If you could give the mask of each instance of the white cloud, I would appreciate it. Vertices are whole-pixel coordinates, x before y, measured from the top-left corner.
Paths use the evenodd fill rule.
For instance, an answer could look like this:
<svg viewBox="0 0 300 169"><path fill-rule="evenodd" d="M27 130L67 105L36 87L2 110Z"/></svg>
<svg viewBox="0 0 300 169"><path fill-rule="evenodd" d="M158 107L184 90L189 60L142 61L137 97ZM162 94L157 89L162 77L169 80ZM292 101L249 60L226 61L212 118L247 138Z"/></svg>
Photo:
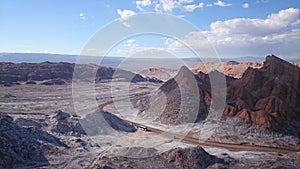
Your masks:
<svg viewBox="0 0 300 169"><path fill-rule="evenodd" d="M196 9L199 8L203 8L204 7L204 3L202 2L201 1L198 5L194 4L190 5L187 5L183 6L184 11L191 12L192 12Z"/></svg>
<svg viewBox="0 0 300 169"><path fill-rule="evenodd" d="M154 11L161 13L165 13L163 12L169 13L173 11L174 9L178 9L187 12L192 12L196 9L198 8L202 8L206 5L203 2L195 3L194 0L139 0L135 1L136 4L136 8L143 12L144 8L144 7L148 7L154 9Z"/></svg>
<svg viewBox="0 0 300 169"><path fill-rule="evenodd" d="M127 22L126 22L128 19L136 14L135 12L130 10L124 9L125 10L117 9L117 12L120 16L120 20L123 24L125 27L130 27L131 25Z"/></svg>
<svg viewBox="0 0 300 169"><path fill-rule="evenodd" d="M179 0L179 2L184 4L185 3L191 3L195 1L193 0Z"/></svg>
<svg viewBox="0 0 300 169"><path fill-rule="evenodd" d="M155 11L157 12L161 12L162 10L161 5L160 4L156 4L154 8Z"/></svg>
<svg viewBox="0 0 300 169"><path fill-rule="evenodd" d="M248 55L260 55L260 56L268 54L273 53L286 56L299 55L300 51L296 44L300 44L300 30L296 29L295 30L295 26L300 24L300 9L289 8L289 9L282 10L277 13L269 15L266 19L255 19L241 18L224 21L218 21L211 24L211 29L204 33L219 52L219 53L224 55L231 56L235 54L235 56Z"/></svg>
<svg viewBox="0 0 300 169"><path fill-rule="evenodd" d="M247 34L255 36L263 36L268 34L279 33L284 32L289 30L295 25L299 24L300 22L300 13L299 9L291 8L283 10L282 10L278 13L269 15L266 19L258 19L240 18L229 20L223 21L219 21L215 22L210 25L211 31L212 33L217 34L222 34L226 35L233 34Z"/></svg>
<svg viewBox="0 0 300 169"><path fill-rule="evenodd" d="M84 13L80 13L79 15L81 19L84 19L82 20L86 19L86 14Z"/></svg>
<svg viewBox="0 0 300 169"><path fill-rule="evenodd" d="M117 9L117 12L120 16L122 21L125 21L129 19L130 17L135 15L135 12L130 10L124 9L125 10Z"/></svg>
<svg viewBox="0 0 300 169"><path fill-rule="evenodd" d="M111 50L110 55L113 55L125 57L132 56L138 53L141 54L142 52L144 56L146 56L155 51L165 51L168 49L161 47L152 47L140 46L133 40L128 40L130 41L128 44L128 41L124 44L116 47Z"/></svg>
<svg viewBox="0 0 300 169"><path fill-rule="evenodd" d="M135 40L133 39L129 39L131 40L127 40L127 43L131 43L129 44L134 43L135 43Z"/></svg>
<svg viewBox="0 0 300 169"><path fill-rule="evenodd" d="M233 57L250 55L255 56L262 56L273 53L282 56L293 56L300 57L300 49L297 44L300 44L300 30L295 27L300 25L300 9L289 8L270 15L263 19L253 18L255 19L243 18L239 18L223 21L218 21L211 23L210 30L201 32L192 32L184 38L187 41L200 51L206 50L200 47L205 46L208 47L205 38L203 38L203 33L212 45L222 57ZM167 46L176 50L182 49L182 45L168 40Z"/></svg>
<svg viewBox="0 0 300 169"><path fill-rule="evenodd" d="M244 9L249 8L249 4L247 3L243 3L242 5L242 9L243 7Z"/></svg>
<svg viewBox="0 0 300 169"><path fill-rule="evenodd" d="M183 56L188 57L195 56L195 52L203 57L212 56L214 56L214 51L209 42L202 32L191 32L182 38L180 38L180 41L172 39L166 39L165 42L166 47L169 51L173 51L174 53L178 53L182 55ZM191 51L192 48L195 51Z"/></svg>
<svg viewBox="0 0 300 169"><path fill-rule="evenodd" d="M145 7L152 5L150 4L152 4L151 0L138 0L140 1L136 1L136 7L140 10L142 11L144 6Z"/></svg>
<svg viewBox="0 0 300 169"><path fill-rule="evenodd" d="M233 4L226 3L220 0L218 0L218 1L214 3L214 5L222 7L227 7L232 5Z"/></svg>
<svg viewBox="0 0 300 169"><path fill-rule="evenodd" d="M178 3L177 1L173 0L160 0L161 8L162 6L163 11L170 12L175 8Z"/></svg>
<svg viewBox="0 0 300 169"><path fill-rule="evenodd" d="M174 8L178 8L181 7L181 2L174 0L159 0L154 3L156 3L155 6L155 11L158 12L172 12Z"/></svg>
<svg viewBox="0 0 300 169"><path fill-rule="evenodd" d="M127 49L124 49L129 51L130 52L134 51L138 46L139 46L134 39L129 39L131 40L127 40L126 44L123 46Z"/></svg>

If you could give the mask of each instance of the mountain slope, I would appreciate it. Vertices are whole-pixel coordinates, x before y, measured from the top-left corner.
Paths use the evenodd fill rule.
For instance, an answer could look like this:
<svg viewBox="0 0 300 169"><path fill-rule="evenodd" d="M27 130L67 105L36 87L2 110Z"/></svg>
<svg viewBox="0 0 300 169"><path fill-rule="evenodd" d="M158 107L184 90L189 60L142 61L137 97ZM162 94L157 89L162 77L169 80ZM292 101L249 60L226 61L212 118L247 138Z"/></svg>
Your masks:
<svg viewBox="0 0 300 169"><path fill-rule="evenodd" d="M275 130L284 130L287 126L291 126L297 128L295 121L300 121L300 69L292 64L272 55L273 56L267 56L263 66L261 69L248 68L243 75L243 77L232 82L228 87L227 101L228 103L224 110L224 116L236 117L244 121L267 128Z"/></svg>
<svg viewBox="0 0 300 169"><path fill-rule="evenodd" d="M192 73L187 67L183 66L179 71L177 75L173 78L164 83L159 89L150 99L150 105L146 106L144 112L140 113L141 116L151 116L156 119L156 120L166 124L178 124L192 122L197 122L203 120L207 116L208 112L208 107L210 103L210 95L208 90L204 87L199 87L199 78Z"/></svg>

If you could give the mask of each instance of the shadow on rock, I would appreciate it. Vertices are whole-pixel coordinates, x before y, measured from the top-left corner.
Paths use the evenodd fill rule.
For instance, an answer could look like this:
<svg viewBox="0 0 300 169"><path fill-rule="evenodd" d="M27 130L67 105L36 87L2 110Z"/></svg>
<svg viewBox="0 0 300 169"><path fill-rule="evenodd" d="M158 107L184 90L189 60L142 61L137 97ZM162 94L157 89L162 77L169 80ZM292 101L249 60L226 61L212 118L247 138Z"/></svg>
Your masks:
<svg viewBox="0 0 300 169"><path fill-rule="evenodd" d="M108 112L101 110L96 110L95 112L88 114L85 118L80 120L80 124L81 124L87 134L91 136L102 135L108 135L106 134L112 135L116 135L120 132L135 132L136 128L131 124L124 120Z"/></svg>
<svg viewBox="0 0 300 169"><path fill-rule="evenodd" d="M226 162L222 159L209 154L203 148L199 147L190 147L188 148L175 148L161 154L150 157L144 158L130 158L121 156L113 157L102 157L97 160L91 168L94 169L114 168L123 169L128 168L161 169L161 168L168 169L184 169L188 168L193 169L202 169L210 167L211 168L223 168L226 166ZM138 149L143 149L142 147Z"/></svg>
<svg viewBox="0 0 300 169"><path fill-rule="evenodd" d="M21 119L14 121L12 117L4 114L0 114L0 168L10 168L31 167L46 166L50 164L43 154L48 151L52 151L56 146L63 147L68 147L60 141L55 137L42 130L41 125L33 120Z"/></svg>

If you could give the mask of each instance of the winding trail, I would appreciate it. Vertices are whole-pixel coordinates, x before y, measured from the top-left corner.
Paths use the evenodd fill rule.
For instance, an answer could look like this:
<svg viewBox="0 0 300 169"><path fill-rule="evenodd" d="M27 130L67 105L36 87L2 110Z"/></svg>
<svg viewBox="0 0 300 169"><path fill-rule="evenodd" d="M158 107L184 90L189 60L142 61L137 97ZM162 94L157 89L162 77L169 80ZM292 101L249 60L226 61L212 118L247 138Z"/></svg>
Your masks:
<svg viewBox="0 0 300 169"><path fill-rule="evenodd" d="M218 142L208 141L200 141L199 139L192 136L193 133L190 133L185 136L184 137L178 134L169 132L170 131L164 131L160 129L149 126L135 122L125 119L124 120L138 127L141 126L146 127L149 132L154 132L152 133L160 134L165 137L170 138L176 139L176 138L181 138L183 139L178 139L176 140L186 143L195 145L212 147L223 148L233 151L252 151L265 152L286 153L295 152L299 152L299 150L280 148L263 146L251 145L249 143L239 144L222 143ZM118 99L116 100L112 100L104 103L98 106L100 110L105 108L104 107L116 102L124 100L125 99ZM138 94L138 96L142 96L150 93L146 92L145 92L143 93Z"/></svg>
<svg viewBox="0 0 300 169"><path fill-rule="evenodd" d="M262 146L258 146L247 144L234 144L215 142L209 141L205 141L201 142L198 138L193 137L191 133L188 134L180 140L180 139L177 140L179 141L190 144L212 147L223 148L233 151L252 151L267 152L286 153L295 152L299 152L299 150L287 149L271 147ZM151 127L143 124L141 124L127 120L126 121L133 124L137 126L142 126L146 127L149 132L152 132L158 134L166 133L162 135L166 137L168 138L181 138L182 136L178 134L169 132L170 131L164 131L160 129Z"/></svg>

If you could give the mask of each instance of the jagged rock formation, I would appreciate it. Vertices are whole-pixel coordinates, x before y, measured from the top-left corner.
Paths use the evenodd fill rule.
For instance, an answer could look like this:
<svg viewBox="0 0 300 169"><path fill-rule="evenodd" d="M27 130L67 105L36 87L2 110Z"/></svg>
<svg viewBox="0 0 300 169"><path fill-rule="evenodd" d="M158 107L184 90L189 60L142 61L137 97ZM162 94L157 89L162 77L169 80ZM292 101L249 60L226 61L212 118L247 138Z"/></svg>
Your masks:
<svg viewBox="0 0 300 169"><path fill-rule="evenodd" d="M289 126L297 127L295 122L300 120L300 76L300 68L297 67L275 56L267 56L263 66L261 69L248 68L243 75L243 77L232 82L228 87L228 104L224 110L224 116L236 117L246 122L250 123L274 130L285 130Z"/></svg>
<svg viewBox="0 0 300 169"><path fill-rule="evenodd" d="M235 117L247 123L278 131L287 131L296 135L300 135L299 127L300 115L300 68L275 56L266 56L266 60L261 68L254 68L250 66L244 73L242 77L238 79L226 76L227 86L227 97L224 109L222 108L224 117ZM158 121L168 124L176 124L200 121L206 117L209 108L211 104L211 74L223 75L219 71L214 71L209 74L201 72L195 75L184 66L175 77L164 83L149 101L143 101L146 103L142 107L140 115L147 117L149 114ZM196 117L192 112L196 111L192 108L198 108ZM226 63L234 65L240 64L235 62ZM218 94L215 90L214 95ZM182 103L183 99L187 102Z"/></svg>
<svg viewBox="0 0 300 169"><path fill-rule="evenodd" d="M47 117L45 123L46 125L50 125L50 131L57 134L61 134L79 137L86 134L84 130L81 125L80 126L79 120L76 116L72 115L72 117L69 113L59 110L55 112L51 116Z"/></svg>
<svg viewBox="0 0 300 169"><path fill-rule="evenodd" d="M51 166L50 168L57 167L55 162L53 166L53 156L60 156L59 163L64 163L67 159L67 163L71 163L66 156L67 155L71 156L78 155L78 151L84 151L88 152L92 149L96 149L100 147L99 145L88 138L85 132L80 125L78 116L69 114L69 113L58 110L49 115L44 118L14 117L1 113L0 114L0 168L6 169L17 168L47 168Z"/></svg>
<svg viewBox="0 0 300 169"><path fill-rule="evenodd" d="M152 157L142 158L113 157L109 158L105 157L100 158L91 168L93 169L104 168L116 168L120 169L127 168L140 168L149 169L147 168L155 169L159 169L163 168L168 169L177 169L194 168L198 168L202 169L217 163L222 165L224 162L224 160L211 155L206 152L203 148L199 147L191 147L189 148L177 148L173 149L161 154Z"/></svg>
<svg viewBox="0 0 300 169"><path fill-rule="evenodd" d="M46 132L41 129L42 125L34 120L26 119L19 119L15 121L10 116L0 113L0 168L16 168L28 165L48 165L48 162L46 158L43 154L48 151L52 151L56 147L68 147L65 144L55 137Z"/></svg>
<svg viewBox="0 0 300 169"><path fill-rule="evenodd" d="M54 84L58 83L59 80L60 82L68 80L72 80L75 64L62 62L56 63L47 62L39 63L20 63L16 64L12 63L2 62L0 64L0 82L3 84L13 84L17 82L26 82L50 80L54 80L55 81L45 82L46 85ZM154 82L162 82L157 79L148 78L148 79L143 78L141 75L130 72L125 70L106 67L99 66L92 64L85 65L77 65L76 70L77 69L76 73L79 74L82 79L86 78L87 79L93 78L97 81L106 80L111 80L111 79L135 82L149 81Z"/></svg>

